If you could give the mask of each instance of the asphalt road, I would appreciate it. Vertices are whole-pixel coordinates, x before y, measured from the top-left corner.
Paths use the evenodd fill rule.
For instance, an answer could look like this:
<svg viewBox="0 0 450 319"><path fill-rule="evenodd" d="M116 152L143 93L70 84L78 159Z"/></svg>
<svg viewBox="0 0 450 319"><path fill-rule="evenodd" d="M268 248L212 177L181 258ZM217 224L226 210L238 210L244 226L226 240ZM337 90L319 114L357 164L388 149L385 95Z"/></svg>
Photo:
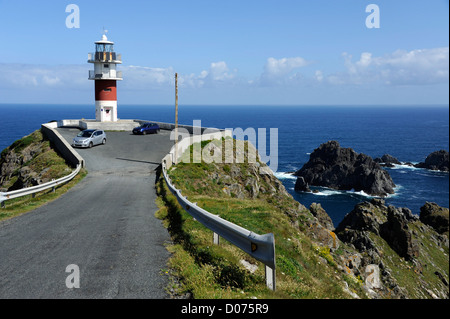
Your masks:
<svg viewBox="0 0 450 319"><path fill-rule="evenodd" d="M164 273L169 255L164 245L170 240L168 232L154 215L156 211L155 170L173 143L169 138L170 131L162 131L157 135L134 136L127 132L107 132L107 144L88 149L76 149L85 160L89 174L85 179L57 200L31 212L0 223L0 298L153 298L166 298L167 277ZM74 277L76 273L65 268L70 265L78 265L80 288L67 288L65 279ZM75 129L57 129L70 142L79 130Z"/></svg>

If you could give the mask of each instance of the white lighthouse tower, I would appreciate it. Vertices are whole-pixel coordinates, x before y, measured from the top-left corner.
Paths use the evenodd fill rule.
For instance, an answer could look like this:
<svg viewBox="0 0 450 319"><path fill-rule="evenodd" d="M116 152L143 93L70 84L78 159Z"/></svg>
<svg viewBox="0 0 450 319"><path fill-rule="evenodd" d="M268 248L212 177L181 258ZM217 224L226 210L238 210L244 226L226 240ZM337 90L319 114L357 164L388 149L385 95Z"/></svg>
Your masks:
<svg viewBox="0 0 450 319"><path fill-rule="evenodd" d="M116 81L122 80L122 72L116 70L117 64L122 64L121 55L114 52L114 42L109 41L104 33L100 41L95 42L96 48L95 53L89 53L88 58L88 62L94 64L94 70L89 70L89 80L95 80L95 94L96 116L96 120L102 122L113 122L117 121L117 88Z"/></svg>

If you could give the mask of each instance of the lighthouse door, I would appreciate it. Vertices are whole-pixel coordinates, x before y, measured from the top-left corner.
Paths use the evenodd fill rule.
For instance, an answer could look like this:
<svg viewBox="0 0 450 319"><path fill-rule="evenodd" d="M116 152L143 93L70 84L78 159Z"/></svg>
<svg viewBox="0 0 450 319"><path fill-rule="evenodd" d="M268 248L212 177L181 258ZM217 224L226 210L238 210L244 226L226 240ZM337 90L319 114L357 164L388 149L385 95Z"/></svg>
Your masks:
<svg viewBox="0 0 450 319"><path fill-rule="evenodd" d="M105 109L105 121L111 121L112 119L112 108L108 107L103 108Z"/></svg>

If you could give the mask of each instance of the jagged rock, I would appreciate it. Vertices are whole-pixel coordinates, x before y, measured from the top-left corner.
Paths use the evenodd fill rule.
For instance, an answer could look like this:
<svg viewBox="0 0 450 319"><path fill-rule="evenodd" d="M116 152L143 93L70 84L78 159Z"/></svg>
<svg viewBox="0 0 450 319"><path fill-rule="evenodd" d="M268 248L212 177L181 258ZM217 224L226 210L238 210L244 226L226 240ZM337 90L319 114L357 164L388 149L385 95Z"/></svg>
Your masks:
<svg viewBox="0 0 450 319"><path fill-rule="evenodd" d="M304 177L301 176L297 178L295 185L295 189L296 191L305 192L311 192L311 188L310 190L308 183L305 181Z"/></svg>
<svg viewBox="0 0 450 319"><path fill-rule="evenodd" d="M356 153L352 148L342 148L337 141L330 141L323 144L310 155L310 160L299 170L294 175L298 177L303 177L306 183L312 186L318 186L327 187L340 190L348 190L363 191L368 194L376 196L386 196L389 194L393 194L395 185L387 171L386 171L368 155Z"/></svg>
<svg viewBox="0 0 450 319"><path fill-rule="evenodd" d="M250 198L255 199L261 194L270 194L280 196L290 196L281 181L278 180L268 166L258 163L248 163L245 167L238 164L233 164L227 165L227 170L225 174L221 171L220 175L216 170L209 175L210 179L215 181L223 185L222 191L229 196L241 199Z"/></svg>
<svg viewBox="0 0 450 319"><path fill-rule="evenodd" d="M358 204L343 220L336 229L336 234L340 240L357 250L361 255L361 259L356 258L346 262L347 270L352 272L354 275L359 274L366 281L363 287L370 298L379 298L384 295L388 294L393 298L407 298L408 296L405 289L399 286L395 278L390 269L386 265L385 258L391 258L385 255L383 248L379 247L374 236L378 236L384 240L399 256L403 257L407 260L412 260L414 264L418 265L414 268L417 270L421 267L420 263L416 262L419 254L419 248L416 240L408 226L409 223L420 223L417 217L414 216L409 209L397 208L391 206L387 207L383 199L372 199L371 202L366 202ZM345 257L350 260L349 256Z"/></svg>
<svg viewBox="0 0 450 319"><path fill-rule="evenodd" d="M393 167L395 163L396 164L401 164L401 162L396 158L388 154L386 154L381 157L382 158L375 158L374 161L378 163L382 166Z"/></svg>
<svg viewBox="0 0 450 319"><path fill-rule="evenodd" d="M246 182L245 184L245 188L250 194L251 198L257 198L257 195L258 197L260 187L259 187L257 179L253 177L249 177Z"/></svg>
<svg viewBox="0 0 450 319"><path fill-rule="evenodd" d="M319 223L327 229L334 232L335 228L331 218L330 217L322 207L320 203L312 203L309 209L313 216L314 216L318 219Z"/></svg>
<svg viewBox="0 0 450 319"><path fill-rule="evenodd" d="M340 246L339 239L334 232L326 228L316 219L316 220L312 222L307 230L308 235L319 243L323 246L326 246L332 250L337 250Z"/></svg>
<svg viewBox="0 0 450 319"><path fill-rule="evenodd" d="M378 236L380 236L402 257L409 260L417 257L419 252L417 243L413 238L408 226L409 221L417 219L412 216L410 209L396 208L390 205L388 208L375 199L370 202L359 203L349 214L347 214L337 228L336 232L341 240L353 244L358 250L363 251L372 250L376 252L377 248L366 232L371 232Z"/></svg>
<svg viewBox="0 0 450 319"><path fill-rule="evenodd" d="M440 150L432 153L428 155L425 161L415 165L415 167L420 168L426 168L426 169L442 171L449 172L450 169L449 164L449 152L444 150Z"/></svg>
<svg viewBox="0 0 450 319"><path fill-rule="evenodd" d="M387 218L386 212L386 208L383 200L374 199L370 202L364 202L356 205L352 211L346 215L336 229L336 232L339 233L345 232L346 229L351 229L361 231L370 231L378 235L379 235L380 225L386 222Z"/></svg>
<svg viewBox="0 0 450 319"><path fill-rule="evenodd" d="M393 206L389 206L388 209L387 222L383 224L380 230L380 234L392 248L394 250L399 254L399 256L403 257L407 260L412 260L419 256L419 249L417 241L413 238L412 233L408 226L408 220L402 210L397 209Z"/></svg>
<svg viewBox="0 0 450 319"><path fill-rule="evenodd" d="M225 188L224 192L228 194L229 196L240 199L245 199L246 197L246 193L245 195L244 188L238 183L234 183L236 184L232 184Z"/></svg>
<svg viewBox="0 0 450 319"><path fill-rule="evenodd" d="M447 234L448 236L449 230L449 209L441 207L435 203L426 202L426 204L420 208L420 219L423 223L428 225L432 227L440 234Z"/></svg>

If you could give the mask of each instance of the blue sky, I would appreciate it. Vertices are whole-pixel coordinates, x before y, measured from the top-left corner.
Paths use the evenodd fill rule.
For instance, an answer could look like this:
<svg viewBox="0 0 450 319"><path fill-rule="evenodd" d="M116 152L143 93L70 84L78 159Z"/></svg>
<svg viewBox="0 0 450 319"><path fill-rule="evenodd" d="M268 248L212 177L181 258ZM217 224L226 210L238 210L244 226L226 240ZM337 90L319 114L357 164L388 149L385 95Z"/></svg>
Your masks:
<svg viewBox="0 0 450 319"><path fill-rule="evenodd" d="M180 104L222 105L230 104L311 105L371 105L448 104L449 96L449 0L416 1L412 0L343 0L339 1L267 0L236 0L111 1L0 0L0 103L45 103L84 104L93 103L93 83L87 79L88 71L93 66L87 63L87 53L94 51L94 42L101 38L103 28L108 30L108 38L115 42L116 52L122 53L124 81L119 83L118 94L119 104L174 104L174 73L178 72L180 80ZM72 3L80 8L80 28L67 29L65 8ZM366 28L366 6L375 3L380 9L380 28Z"/></svg>

